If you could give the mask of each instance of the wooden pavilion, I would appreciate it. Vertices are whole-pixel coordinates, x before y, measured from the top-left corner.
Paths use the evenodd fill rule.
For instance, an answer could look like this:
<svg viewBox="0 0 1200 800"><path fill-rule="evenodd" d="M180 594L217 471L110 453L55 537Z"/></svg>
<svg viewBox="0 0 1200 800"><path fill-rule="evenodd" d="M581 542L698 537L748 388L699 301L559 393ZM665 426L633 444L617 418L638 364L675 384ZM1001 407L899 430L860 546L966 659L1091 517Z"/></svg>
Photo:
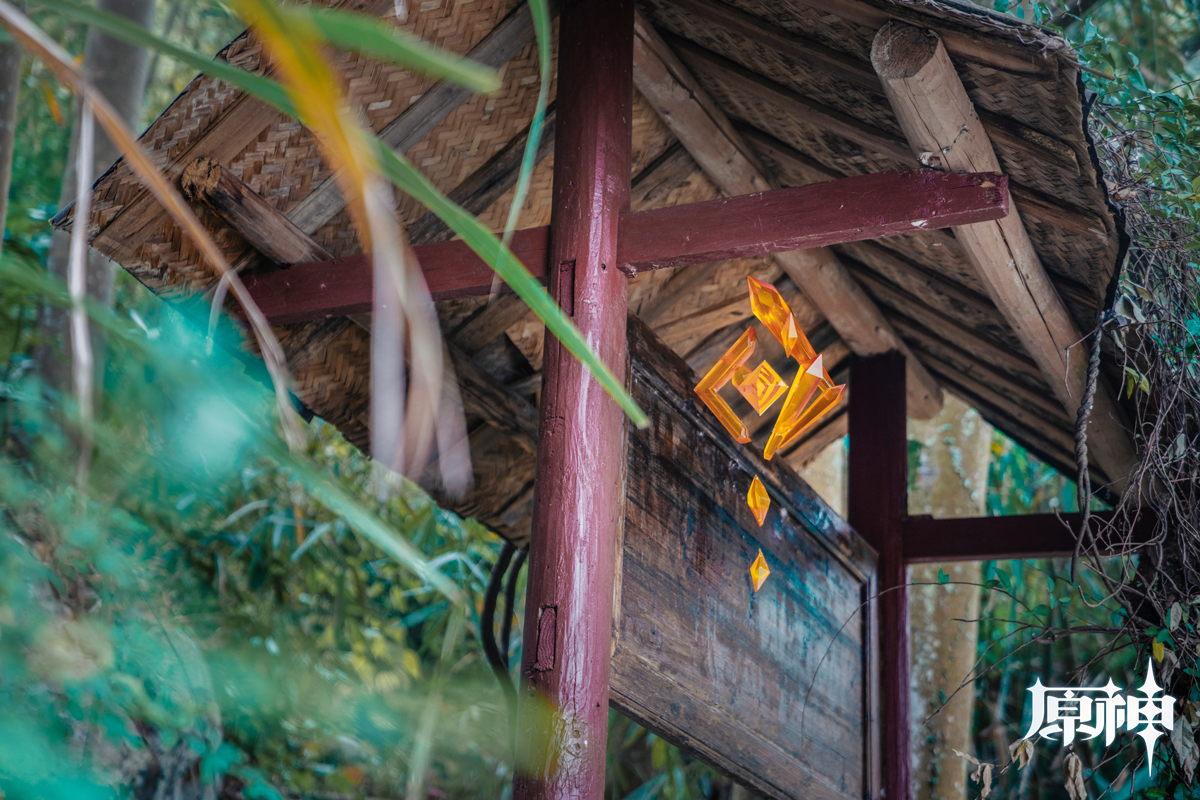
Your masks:
<svg viewBox="0 0 1200 800"><path fill-rule="evenodd" d="M469 424L475 490L444 504L531 552L522 678L563 710L557 762L517 782L519 798L601 797L608 701L770 797L908 796L905 563L1055 553L1071 550L1074 541L1053 519L928 520L907 518L905 416L934 416L945 390L959 395L1002 431L1069 475L1087 355L1081 343L1109 303L1126 244L1119 210L1109 201L1085 123L1089 103L1075 53L1051 33L959 3L916 0L564 0L556 20L556 96L513 248L652 415L650 428L638 432L513 294L485 304L491 273L436 217L405 196L397 204L436 300ZM159 166L178 181L277 329L302 403L362 447L368 440L370 268L312 135L292 119L212 78L198 76L141 139ZM334 56L351 97L377 132L455 200L498 230L508 210L539 85L531 16L518 0L430 0L407 4L404 29L503 71L503 89L483 97L351 54ZM779 406L759 418L736 393L727 399L750 429L752 445L734 443L690 390L749 325L757 326L760 352L788 382L799 368L751 315L746 276L774 284L847 395L819 426L768 463L759 456ZM212 290L214 270L120 161L96 183L92 244L165 298ZM1120 490L1134 460L1132 438L1115 393L1102 377L1088 433L1094 482ZM792 471L849 432L849 522L841 520ZM761 475L775 504L766 526L757 528L743 500L750 474ZM779 588L755 596L742 575L758 547L767 553ZM243 34L219 56L250 70L266 70L259 43ZM349 0L343 6L393 19L404 2ZM876 593L859 625L837 628ZM1119 380L1117 360L1106 357L1102 373Z"/></svg>

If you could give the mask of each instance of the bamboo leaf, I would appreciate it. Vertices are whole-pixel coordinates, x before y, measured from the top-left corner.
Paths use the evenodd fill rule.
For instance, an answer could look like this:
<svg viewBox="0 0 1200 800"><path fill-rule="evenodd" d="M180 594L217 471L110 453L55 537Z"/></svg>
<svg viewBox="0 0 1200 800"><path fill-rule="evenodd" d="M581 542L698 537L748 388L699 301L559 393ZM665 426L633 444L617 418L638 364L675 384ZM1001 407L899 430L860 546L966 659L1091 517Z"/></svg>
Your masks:
<svg viewBox="0 0 1200 800"><path fill-rule="evenodd" d="M501 82L498 72L430 44L421 38L376 17L342 9L311 5L279 6L286 16L305 17L318 27L325 39L335 47L408 69L438 79L450 81L477 92L490 94L500 88Z"/></svg>

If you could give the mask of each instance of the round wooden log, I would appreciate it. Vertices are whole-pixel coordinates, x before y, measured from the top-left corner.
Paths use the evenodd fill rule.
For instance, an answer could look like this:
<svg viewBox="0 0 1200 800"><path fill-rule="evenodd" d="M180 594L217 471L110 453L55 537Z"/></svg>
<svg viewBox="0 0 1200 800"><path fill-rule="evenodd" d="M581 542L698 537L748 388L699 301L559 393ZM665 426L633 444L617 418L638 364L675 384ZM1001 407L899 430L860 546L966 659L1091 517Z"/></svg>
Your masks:
<svg viewBox="0 0 1200 800"><path fill-rule="evenodd" d="M1083 337L1041 263L1018 212L1014 209L1005 219L955 227L955 236L992 298L1032 358L1038 364L1060 402L1074 418L1084 393L1088 352ZM1001 171L989 138L939 37L934 32L892 21L879 30L872 48L872 62L907 138L923 165L959 172ZM1137 456L1112 391L1101 379L1088 429L1088 447L1118 492L1124 489Z"/></svg>

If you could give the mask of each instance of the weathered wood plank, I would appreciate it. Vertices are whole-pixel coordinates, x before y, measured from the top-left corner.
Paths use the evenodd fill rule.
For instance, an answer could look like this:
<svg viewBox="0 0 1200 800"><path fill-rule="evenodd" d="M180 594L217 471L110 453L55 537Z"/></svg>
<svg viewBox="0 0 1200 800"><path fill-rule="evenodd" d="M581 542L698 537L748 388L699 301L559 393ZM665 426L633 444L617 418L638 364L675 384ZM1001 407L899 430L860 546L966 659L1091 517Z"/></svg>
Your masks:
<svg viewBox="0 0 1200 800"><path fill-rule="evenodd" d="M870 782L867 661L868 618L859 611L874 571L872 551L779 459L764 463L759 454L734 442L691 391L698 378L636 318L629 318L630 386L635 398L652 417L649 429L629 431L626 458L628 473L617 620L612 661L612 702L617 708L770 798L836 798L878 796ZM746 492L755 473L763 480L773 501L764 526L758 527L746 503ZM760 546L773 572L760 592L753 593L748 570Z"/></svg>

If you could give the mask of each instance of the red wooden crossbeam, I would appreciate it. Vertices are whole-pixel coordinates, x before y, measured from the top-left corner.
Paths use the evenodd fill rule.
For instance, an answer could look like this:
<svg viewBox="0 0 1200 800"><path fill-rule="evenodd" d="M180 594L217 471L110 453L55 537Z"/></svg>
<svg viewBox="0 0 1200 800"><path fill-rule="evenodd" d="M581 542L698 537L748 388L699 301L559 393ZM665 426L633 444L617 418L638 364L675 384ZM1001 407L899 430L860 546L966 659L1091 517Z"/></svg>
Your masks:
<svg viewBox="0 0 1200 800"><path fill-rule="evenodd" d="M960 174L918 170L858 176L803 186L639 212L622 217L619 246L620 266L631 271L676 267L735 258L822 247L928 229L950 227L1001 218L1008 215L1007 177L992 173Z"/></svg>
<svg viewBox="0 0 1200 800"><path fill-rule="evenodd" d="M297 264L281 270L246 276L245 283L252 296L272 325L289 324L324 318L371 312L373 292L372 264L370 254L359 254L327 261ZM495 272L461 240L416 246L413 250L423 270L428 287L435 300L484 295L490 291ZM512 252L544 283L550 227L539 227L516 232L511 243Z"/></svg>
<svg viewBox="0 0 1200 800"><path fill-rule="evenodd" d="M1079 532L1081 520L1079 512L1059 515L1049 514L934 519L926 517L907 518L903 522L903 549L905 561L909 563L967 560L992 560L1061 557L1073 555L1076 541L1071 531ZM1135 542L1147 542L1154 532L1154 518L1146 513L1132 531ZM1111 512L1094 512L1092 526L1093 531L1112 518Z"/></svg>
<svg viewBox="0 0 1200 800"><path fill-rule="evenodd" d="M616 262L626 273L865 240L922 229L940 228L1004 218L1009 212L1006 176L989 173L959 174L923 170L869 175L700 203L622 214ZM361 255L295 266L246 278L248 289L270 322L277 325L370 311L373 298L370 256ZM486 294L492 285L493 271L462 241L416 246L414 250L435 300ZM511 249L537 279L546 282L549 228L541 227L516 232Z"/></svg>

